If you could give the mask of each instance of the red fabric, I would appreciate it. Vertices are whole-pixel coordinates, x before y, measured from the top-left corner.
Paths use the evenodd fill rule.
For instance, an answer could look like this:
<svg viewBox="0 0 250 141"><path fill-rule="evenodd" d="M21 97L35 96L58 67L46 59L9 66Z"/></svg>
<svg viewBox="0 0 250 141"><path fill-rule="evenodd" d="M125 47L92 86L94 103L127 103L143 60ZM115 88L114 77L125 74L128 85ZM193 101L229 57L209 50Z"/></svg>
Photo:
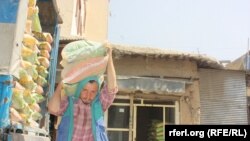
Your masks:
<svg viewBox="0 0 250 141"><path fill-rule="evenodd" d="M75 83L80 81L84 79L85 77L93 75L99 75L104 73L105 72L108 60L108 56L104 56L106 57L100 57L92 58L78 62L73 63L66 65L62 71L61 75L63 79L64 82L69 83Z"/></svg>

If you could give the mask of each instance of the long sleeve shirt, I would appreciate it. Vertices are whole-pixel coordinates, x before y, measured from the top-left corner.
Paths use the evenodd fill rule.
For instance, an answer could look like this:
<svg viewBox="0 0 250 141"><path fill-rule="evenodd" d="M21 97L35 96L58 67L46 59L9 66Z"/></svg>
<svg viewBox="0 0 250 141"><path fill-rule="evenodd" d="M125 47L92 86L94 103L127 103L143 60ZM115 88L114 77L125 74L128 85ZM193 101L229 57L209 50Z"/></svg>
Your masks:
<svg viewBox="0 0 250 141"><path fill-rule="evenodd" d="M92 130L92 126L91 128L92 123L91 108L91 104L87 104L83 103L79 98L74 104L74 129L73 134L72 141L94 141ZM105 85L101 91L100 96L100 101L102 105L102 109L104 113L112 103L118 90L117 88L112 89L114 90L108 91L107 85ZM55 114L60 115L62 115L65 111L66 110L68 105L68 101L66 100L61 102L61 110L57 113Z"/></svg>

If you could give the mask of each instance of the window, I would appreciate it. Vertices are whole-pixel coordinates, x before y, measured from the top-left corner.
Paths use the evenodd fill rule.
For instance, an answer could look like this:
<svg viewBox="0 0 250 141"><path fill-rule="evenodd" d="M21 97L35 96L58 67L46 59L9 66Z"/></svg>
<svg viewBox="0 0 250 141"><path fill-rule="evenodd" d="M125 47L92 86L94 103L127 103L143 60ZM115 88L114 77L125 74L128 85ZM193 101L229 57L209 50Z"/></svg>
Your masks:
<svg viewBox="0 0 250 141"><path fill-rule="evenodd" d="M110 141L128 141L129 139L129 120L130 108L128 103L126 103L130 101L128 100L116 100L116 102L119 101L122 103L112 103L114 104L110 106L108 110L107 120L108 130L107 128L108 133L108 137Z"/></svg>
<svg viewBox="0 0 250 141"><path fill-rule="evenodd" d="M120 97L115 99L115 100L108 110L107 113L107 125L108 137L110 141L127 141L132 138L135 141L142 141L149 140L160 139L164 140L164 125L173 124L177 124L178 122L178 102L176 101L165 99L149 99L137 98L133 99L133 104L130 108L130 98L122 98ZM131 112L130 109L133 109L132 117L130 116Z"/></svg>
<svg viewBox="0 0 250 141"><path fill-rule="evenodd" d="M129 111L129 106L111 106L109 109L108 113L108 117L112 117L113 118L108 118L108 127L111 128L129 128L129 115L130 109Z"/></svg>
<svg viewBox="0 0 250 141"><path fill-rule="evenodd" d="M129 132L125 132L113 131L109 131L108 133L108 137L110 141L128 141L129 139Z"/></svg>

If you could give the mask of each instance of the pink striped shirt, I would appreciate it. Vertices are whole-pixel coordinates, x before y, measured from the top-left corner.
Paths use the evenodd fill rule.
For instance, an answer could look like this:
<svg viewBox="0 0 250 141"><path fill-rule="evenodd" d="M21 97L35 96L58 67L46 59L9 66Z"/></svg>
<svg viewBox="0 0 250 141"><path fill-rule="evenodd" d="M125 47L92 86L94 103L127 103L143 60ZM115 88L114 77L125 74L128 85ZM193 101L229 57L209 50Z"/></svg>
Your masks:
<svg viewBox="0 0 250 141"><path fill-rule="evenodd" d="M74 104L74 129L73 134L72 141L94 141L93 135L92 133L92 129L91 124L92 126L91 118L92 120L91 113L91 105L89 104L84 104L79 98ZM103 111L105 112L112 103L118 90L119 89L115 88L111 91L108 91L107 85L106 84L101 91L100 96L100 101L102 105ZM61 116L66 109L68 104L68 101L63 101L61 104L61 110L56 114Z"/></svg>

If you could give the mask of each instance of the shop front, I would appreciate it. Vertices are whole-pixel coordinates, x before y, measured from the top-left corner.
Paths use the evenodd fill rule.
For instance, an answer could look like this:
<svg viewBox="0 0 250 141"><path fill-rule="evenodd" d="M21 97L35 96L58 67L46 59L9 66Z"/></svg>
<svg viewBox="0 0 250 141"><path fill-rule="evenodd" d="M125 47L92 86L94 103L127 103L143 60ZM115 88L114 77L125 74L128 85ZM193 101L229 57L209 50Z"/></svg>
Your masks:
<svg viewBox="0 0 250 141"><path fill-rule="evenodd" d="M119 92L114 102L111 106L106 114L107 129L110 141L126 141L130 140L135 141L156 140L160 140L164 141L164 126L171 124L179 124L180 120L179 106L180 104L180 97L185 94L185 86L191 84L187 82L182 80L169 80L157 78L141 77L118 77Z"/></svg>

